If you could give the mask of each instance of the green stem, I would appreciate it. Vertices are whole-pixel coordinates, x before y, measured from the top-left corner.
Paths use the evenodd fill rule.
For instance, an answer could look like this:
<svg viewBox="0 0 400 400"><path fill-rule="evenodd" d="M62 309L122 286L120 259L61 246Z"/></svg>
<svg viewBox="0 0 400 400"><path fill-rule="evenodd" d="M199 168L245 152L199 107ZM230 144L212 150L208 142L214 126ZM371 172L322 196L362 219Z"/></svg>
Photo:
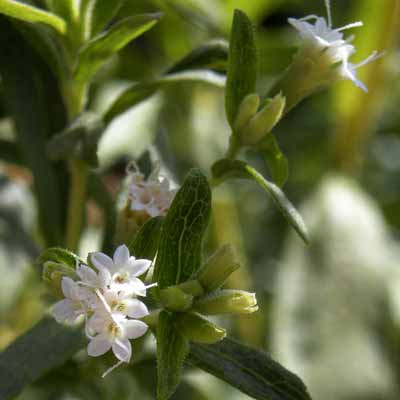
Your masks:
<svg viewBox="0 0 400 400"><path fill-rule="evenodd" d="M229 141L229 146L227 150L226 155L225 157L228 159L235 159L237 155L240 150L240 144L237 139L234 132L232 134Z"/></svg>
<svg viewBox="0 0 400 400"><path fill-rule="evenodd" d="M71 188L70 192L68 214L66 238L66 247L72 251L77 251L84 218L84 212L86 193L86 187L89 169L85 161L79 160L71 160Z"/></svg>

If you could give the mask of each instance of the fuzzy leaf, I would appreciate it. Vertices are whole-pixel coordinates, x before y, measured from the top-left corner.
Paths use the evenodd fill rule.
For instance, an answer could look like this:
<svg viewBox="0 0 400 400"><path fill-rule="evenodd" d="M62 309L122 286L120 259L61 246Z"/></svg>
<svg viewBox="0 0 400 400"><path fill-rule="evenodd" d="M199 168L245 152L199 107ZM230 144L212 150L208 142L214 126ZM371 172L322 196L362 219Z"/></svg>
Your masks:
<svg viewBox="0 0 400 400"><path fill-rule="evenodd" d="M150 219L142 226L129 245L129 249L131 254L138 258L143 258L153 260L156 254L158 246L163 217L155 217Z"/></svg>
<svg viewBox="0 0 400 400"><path fill-rule="evenodd" d="M162 288L184 282L190 278L198 269L201 263L201 251L203 235L208 224L211 207L211 192L206 178L199 169L191 169L184 181L182 186L176 195L162 226L157 257L154 274L155 281L158 282L158 288Z"/></svg>
<svg viewBox="0 0 400 400"><path fill-rule="evenodd" d="M306 243L310 242L306 226L301 216L279 187L273 183L268 181L256 170L242 161L238 160L233 160L223 159L216 162L212 167L212 171L214 179L221 182L227 179L249 179L254 181L271 196L280 211L304 241Z"/></svg>
<svg viewBox="0 0 400 400"><path fill-rule="evenodd" d="M64 34L66 31L66 24L64 20L56 15L51 13L32 6L19 1L11 0L0 0L0 14L3 14L13 18L32 23L43 23L50 26L60 33Z"/></svg>
<svg viewBox="0 0 400 400"><path fill-rule="evenodd" d="M225 108L228 121L232 128L236 117L239 106L246 95L255 92L257 73L257 57L253 27L250 20L245 13L239 10L235 10L232 26L229 48L229 52L227 78L225 100Z"/></svg>
<svg viewBox="0 0 400 400"><path fill-rule="evenodd" d="M160 314L157 329L157 400L165 400L169 399L176 389L180 381L183 363L187 355L189 347L187 339L175 328L174 319L174 315L162 310Z"/></svg>
<svg viewBox="0 0 400 400"><path fill-rule="evenodd" d="M17 394L27 385L33 382L52 369L61 365L85 345L86 341L83 334L80 330L71 329L57 323L54 319L46 317L41 320L33 327L24 334L18 338L0 353L0 399L5 400L13 398Z"/></svg>
<svg viewBox="0 0 400 400"><path fill-rule="evenodd" d="M151 81L138 83L133 85L124 91L114 102L105 114L104 120L108 123L115 117L154 94L158 90L174 84L185 83L204 83L223 88L225 84L225 78L221 75L208 70L190 70L167 75Z"/></svg>
<svg viewBox="0 0 400 400"><path fill-rule="evenodd" d="M187 360L189 364L196 366L221 379L250 396L258 400L312 400L303 382L295 375L276 362L266 353L253 349L230 338L226 338L222 341L211 345L206 345L190 343L190 351Z"/></svg>
<svg viewBox="0 0 400 400"><path fill-rule="evenodd" d="M229 45L225 40L218 39L216 40L212 40L197 47L175 64L168 70L168 74L179 72L186 70L190 70L202 68L207 69L226 70Z"/></svg>
<svg viewBox="0 0 400 400"><path fill-rule="evenodd" d="M84 45L80 51L77 65L75 69L75 79L79 81L88 81L106 61L113 55L134 39L147 31L157 23L162 14L154 14L141 14L126 18L113 25L110 29L95 37Z"/></svg>

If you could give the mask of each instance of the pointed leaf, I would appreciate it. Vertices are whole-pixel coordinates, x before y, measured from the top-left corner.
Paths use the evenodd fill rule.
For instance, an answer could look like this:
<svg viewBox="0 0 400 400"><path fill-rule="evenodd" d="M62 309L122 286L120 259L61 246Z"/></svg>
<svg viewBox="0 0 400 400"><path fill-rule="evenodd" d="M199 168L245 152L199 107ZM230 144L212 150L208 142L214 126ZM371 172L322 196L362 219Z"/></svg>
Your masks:
<svg viewBox="0 0 400 400"><path fill-rule="evenodd" d="M203 235L208 224L211 207L211 192L206 178L199 169L191 169L184 181L182 186L176 195L162 226L157 257L154 273L155 282L158 282L158 288L162 288L184 282L190 278L198 269L201 263L201 251Z"/></svg>
<svg viewBox="0 0 400 400"><path fill-rule="evenodd" d="M183 363L187 355L189 347L187 339L175 328L174 319L174 315L162 310L160 314L157 329L157 400L167 400L175 391L180 381Z"/></svg>
<svg viewBox="0 0 400 400"><path fill-rule="evenodd" d="M150 29L157 23L162 14L157 14L141 14L126 18L116 23L107 31L95 37L91 40L80 50L79 55L78 63L75 70L75 79L82 81L88 81L106 61L113 55L134 39Z"/></svg>
<svg viewBox="0 0 400 400"><path fill-rule="evenodd" d="M36 261L36 265L42 265L46 262L50 261L65 265L69 267L75 271L77 260L82 262L78 256L66 249L58 247L51 247L42 252Z"/></svg>
<svg viewBox="0 0 400 400"><path fill-rule="evenodd" d="M228 121L232 128L240 104L246 95L255 92L257 73L257 57L253 27L250 20L245 13L239 10L235 10L232 26L229 48L228 68L225 99L225 108Z"/></svg>
<svg viewBox="0 0 400 400"><path fill-rule="evenodd" d="M138 83L133 85L124 91L114 102L105 114L104 120L108 123L115 117L154 94L158 90L174 84L185 83L204 83L223 88L225 84L225 77L221 75L208 70L191 70L167 75L151 81Z"/></svg>
<svg viewBox="0 0 400 400"><path fill-rule="evenodd" d="M216 181L222 182L228 179L249 179L253 180L270 195L281 212L284 216L304 241L305 243L309 242L308 232L305 224L301 216L278 186L273 183L268 181L258 172L253 168L242 161L238 160L233 160L223 159L216 162L212 167L213 176Z"/></svg>
<svg viewBox="0 0 400 400"><path fill-rule="evenodd" d="M202 68L207 69L226 70L228 56L229 44L224 40L219 39L215 40L212 40L199 46L199 47L193 50L187 55L175 64L168 70L168 74L174 73L186 70L190 70Z"/></svg>
<svg viewBox="0 0 400 400"><path fill-rule="evenodd" d="M276 362L266 353L253 349L230 338L226 338L222 341L211 345L206 345L190 343L190 352L186 361L190 364L196 366L221 379L257 400L312 400L303 382L295 375Z"/></svg>
<svg viewBox="0 0 400 400"><path fill-rule="evenodd" d="M155 217L150 219L142 226L129 245L129 249L131 254L133 254L137 258L143 258L153 260L156 254L158 246L163 217Z"/></svg>
<svg viewBox="0 0 400 400"><path fill-rule="evenodd" d="M51 318L44 318L24 334L18 338L0 353L0 398L3 400L11 399L17 394L27 385L35 381L49 371L54 368L61 365L83 347L87 341L80 330L70 329L58 323Z"/></svg>
<svg viewBox="0 0 400 400"><path fill-rule="evenodd" d="M19 1L11 0L0 0L0 13L23 21L34 23L43 23L50 26L56 30L60 33L64 34L66 31L66 24L64 20L56 15L51 13L32 6Z"/></svg>

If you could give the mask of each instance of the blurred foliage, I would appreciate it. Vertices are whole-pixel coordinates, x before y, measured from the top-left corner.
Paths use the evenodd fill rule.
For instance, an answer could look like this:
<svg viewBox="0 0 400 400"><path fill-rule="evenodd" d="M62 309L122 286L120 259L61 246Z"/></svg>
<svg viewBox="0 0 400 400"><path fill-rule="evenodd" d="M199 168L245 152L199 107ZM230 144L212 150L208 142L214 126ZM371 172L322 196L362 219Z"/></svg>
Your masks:
<svg viewBox="0 0 400 400"><path fill-rule="evenodd" d="M385 389L369 395L358 388L354 389L354 396L344 390L331 399L391 400L400 397L399 339L400 333L399 302L388 295L400 291L400 285L392 285L399 275L398 252L393 251L388 263L386 252L397 248L400 237L400 116L398 109L400 98L398 38L400 14L398 0L332 0L332 11L335 27L361 19L365 25L357 31L357 57L362 58L372 50L386 51L380 61L365 67L361 74L370 89L369 95L362 93L347 81L307 99L292 111L274 130L279 146L289 161L289 177L284 189L294 204L307 203L306 223L311 223L311 247L306 251L298 238L293 238L285 245L289 227L268 198L250 182L244 181L239 185L229 183L214 191L212 225L209 229L206 248L210 251L227 242L234 244L247 267L232 274L229 282L239 281L242 289L257 291L261 311L257 318L241 317L224 321L234 335L258 347L280 352L276 337L279 325L272 311L287 319L279 294L300 301L292 291L307 288L306 278L310 278L317 296L310 290L304 301L314 305L317 321L327 296L342 296L333 280L327 290L324 286L331 278L318 269L328 265L336 280L348 282L349 276L338 274L343 268L356 269L351 280L362 293L350 290L347 300L325 312L330 316L341 310L350 313L345 321L331 320L340 339L367 307L378 307L371 320L363 321L366 336L373 336L372 341L354 350L354 359L373 351ZM322 1L282 0L129 0L116 12L115 20L137 13L163 11L164 16L157 26L127 46L96 74L89 98L90 110L104 112L120 92L132 83L162 76L174 63L207 40L218 38L228 39L233 9L239 8L246 12L255 25L259 63L258 93L266 93L288 65L296 48L295 32L287 23L287 17L312 14L325 15ZM164 170L180 183L190 166L199 166L207 171L216 159L222 158L228 141L229 129L225 119L223 89L197 83L180 83L168 87L113 120L100 141L98 154L101 189L116 199L124 177L126 162L147 157L161 159ZM34 261L43 243L37 228L38 208L32 195L32 172L20 156L29 151L29 143L23 148L16 148L14 126L6 112L3 81L0 77L0 350L39 319L48 303L40 285ZM53 399L103 399L154 398L155 373L154 362L144 356L128 368L122 368L103 380L97 378L110 363L110 359L90 360L81 352L64 366L48 373L18 396L20 400ZM346 239L347 225L334 229L337 219L368 220L370 216L355 213L319 220L324 203L318 200L318 193L331 182L327 176L332 170L348 176L357 183L356 196L343 206L347 210L361 211L365 196L380 225L372 231L386 231L379 249L370 246L377 244L377 238L362 239L363 229L350 233L364 257L377 256L373 267L379 277L379 290L368 285L376 279L366 273L364 260L336 261L342 269L336 268L332 260L335 255L345 252L350 255L356 250L349 245L335 247L338 241ZM247 398L223 383L190 370L173 399ZM287 353L285 360L316 392L315 398L330 400L329 394L318 395L318 387L327 377L307 371L306 356L293 362L298 344L297 330L314 337L322 334L318 325L308 331L308 315L294 315L305 325L292 328L293 343L282 345ZM86 210L88 220L81 252L98 249L109 201L89 201ZM335 365L325 364L330 354L327 349L314 367L324 364L333 386L337 384ZM269 172L261 156L249 150L245 157L267 177ZM305 276L288 278L289 272L280 268L282 259L292 261L294 271ZM356 342L339 340L335 351L345 353ZM35 64L21 65L21 76L29 82L34 79L29 73ZM362 376L360 370L366 371L367 360L358 363L350 374ZM329 200L332 208L340 207L341 193ZM27 58L33 56L25 48L18 48L18 53ZM327 260L321 260L321 248L328 250ZM359 297L357 307L351 308L352 296ZM398 319L392 320L391 307L387 303L392 304ZM225 67L217 64L215 70L222 73ZM147 339L146 346L153 346L152 339ZM390 272L380 270L391 264ZM62 201L66 201L66 194L61 190ZM314 205L309 204L315 190ZM330 228L324 237L323 226ZM382 262L376 254L386 257ZM43 6L43 1L32 2Z"/></svg>

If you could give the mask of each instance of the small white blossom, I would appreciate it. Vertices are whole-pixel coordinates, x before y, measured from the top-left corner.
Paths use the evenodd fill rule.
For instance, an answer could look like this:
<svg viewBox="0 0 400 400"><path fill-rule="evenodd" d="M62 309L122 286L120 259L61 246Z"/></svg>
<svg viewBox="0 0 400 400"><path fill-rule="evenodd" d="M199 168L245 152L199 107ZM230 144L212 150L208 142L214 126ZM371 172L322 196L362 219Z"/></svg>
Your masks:
<svg viewBox="0 0 400 400"><path fill-rule="evenodd" d="M332 27L329 2L326 2L328 14L328 23L323 17L319 17L314 15L310 15L300 19L289 18L288 21L298 32L305 46L312 47L321 51L330 61L331 65L338 64L336 71L341 79L349 79L358 87L367 92L367 87L356 77L356 69L374 60L378 57L377 52L374 52L362 62L358 64L352 64L349 60L350 56L354 54L356 50L351 43L353 37L344 38L343 31L351 28L363 26L361 21L356 22L337 28Z"/></svg>
<svg viewBox="0 0 400 400"><path fill-rule="evenodd" d="M144 274L151 267L151 261L144 259L137 259L129 254L129 249L124 245L120 245L115 251L112 259L104 253L98 252L92 253L90 256L90 260L103 276L108 276L107 285L111 290L117 291L122 291L128 294L133 294L139 296L146 296L146 286L138 277Z"/></svg>
<svg viewBox="0 0 400 400"><path fill-rule="evenodd" d="M162 216L165 215L170 206L177 191L170 188L170 183L168 178L159 176L158 170L155 170L146 181L143 175L138 171L130 173L130 180L128 188L128 194L130 202L130 209L133 211L141 211L146 213L150 217Z"/></svg>
<svg viewBox="0 0 400 400"><path fill-rule="evenodd" d="M60 323L73 324L79 316L86 314L89 308L90 301L93 297L93 294L88 289L81 287L69 277L63 277L61 283L62 291L65 297L66 298L53 305L52 314L56 320Z"/></svg>

